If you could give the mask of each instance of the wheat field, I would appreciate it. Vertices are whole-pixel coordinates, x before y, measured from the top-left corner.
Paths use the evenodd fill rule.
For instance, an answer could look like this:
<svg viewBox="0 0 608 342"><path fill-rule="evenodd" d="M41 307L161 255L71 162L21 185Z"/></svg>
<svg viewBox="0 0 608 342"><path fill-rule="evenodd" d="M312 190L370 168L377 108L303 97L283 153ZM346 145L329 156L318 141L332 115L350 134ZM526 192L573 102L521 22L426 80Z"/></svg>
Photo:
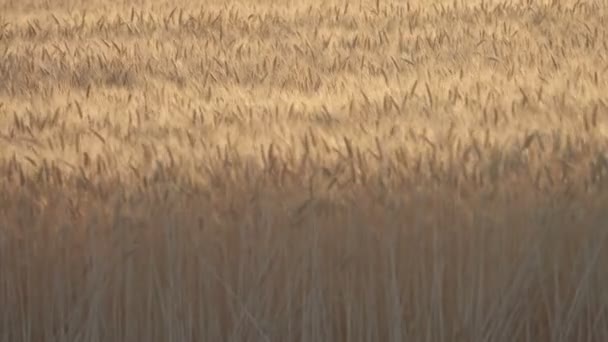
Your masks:
<svg viewBox="0 0 608 342"><path fill-rule="evenodd" d="M0 342L41 341L447 341L608 341L608 70L608 5L605 1L315 0L170 1L166 0L0 0Z"/></svg>

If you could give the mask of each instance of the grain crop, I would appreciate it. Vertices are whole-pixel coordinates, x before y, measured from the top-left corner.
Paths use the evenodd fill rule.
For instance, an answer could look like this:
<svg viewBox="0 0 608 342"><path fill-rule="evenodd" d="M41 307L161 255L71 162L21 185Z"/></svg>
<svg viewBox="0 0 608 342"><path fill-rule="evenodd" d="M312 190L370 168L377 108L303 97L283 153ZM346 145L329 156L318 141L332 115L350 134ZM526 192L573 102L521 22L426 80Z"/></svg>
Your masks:
<svg viewBox="0 0 608 342"><path fill-rule="evenodd" d="M75 341L596 341L608 341L608 54L608 2L588 0L449 0L242 0L238 1L130 0L0 0L0 342Z"/></svg>

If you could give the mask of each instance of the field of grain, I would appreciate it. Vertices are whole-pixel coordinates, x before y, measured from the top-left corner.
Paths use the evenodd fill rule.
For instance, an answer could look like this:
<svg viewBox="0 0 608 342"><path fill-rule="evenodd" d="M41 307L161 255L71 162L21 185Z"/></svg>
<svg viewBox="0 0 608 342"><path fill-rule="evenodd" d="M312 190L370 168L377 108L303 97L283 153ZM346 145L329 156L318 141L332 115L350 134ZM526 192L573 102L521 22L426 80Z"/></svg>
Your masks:
<svg viewBox="0 0 608 342"><path fill-rule="evenodd" d="M0 0L0 342L42 341L464 341L608 341L608 78L608 5L605 1L315 0L170 1L166 0Z"/></svg>

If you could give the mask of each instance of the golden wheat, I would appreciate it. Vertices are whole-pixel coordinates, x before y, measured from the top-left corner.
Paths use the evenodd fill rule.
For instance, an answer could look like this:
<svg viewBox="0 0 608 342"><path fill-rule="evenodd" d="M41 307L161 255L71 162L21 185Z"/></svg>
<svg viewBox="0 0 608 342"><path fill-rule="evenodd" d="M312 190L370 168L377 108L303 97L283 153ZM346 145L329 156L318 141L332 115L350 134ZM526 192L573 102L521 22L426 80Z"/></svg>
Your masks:
<svg viewBox="0 0 608 342"><path fill-rule="evenodd" d="M157 0L112 2L0 0L0 341L605 341L608 337L608 272L601 262L607 257L608 213L608 119L608 6L599 1L452 1L342 0L194 2Z"/></svg>

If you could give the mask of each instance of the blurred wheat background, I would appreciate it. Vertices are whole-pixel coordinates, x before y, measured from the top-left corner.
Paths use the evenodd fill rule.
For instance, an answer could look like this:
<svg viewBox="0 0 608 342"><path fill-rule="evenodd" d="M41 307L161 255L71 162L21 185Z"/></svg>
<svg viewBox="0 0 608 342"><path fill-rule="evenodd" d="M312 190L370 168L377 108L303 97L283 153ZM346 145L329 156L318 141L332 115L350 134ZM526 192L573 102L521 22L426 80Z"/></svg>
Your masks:
<svg viewBox="0 0 608 342"><path fill-rule="evenodd" d="M178 1L158 0L0 0L0 341L535 341L608 341L608 333L608 5L605 1L578 0L528 1L318 0Z"/></svg>

